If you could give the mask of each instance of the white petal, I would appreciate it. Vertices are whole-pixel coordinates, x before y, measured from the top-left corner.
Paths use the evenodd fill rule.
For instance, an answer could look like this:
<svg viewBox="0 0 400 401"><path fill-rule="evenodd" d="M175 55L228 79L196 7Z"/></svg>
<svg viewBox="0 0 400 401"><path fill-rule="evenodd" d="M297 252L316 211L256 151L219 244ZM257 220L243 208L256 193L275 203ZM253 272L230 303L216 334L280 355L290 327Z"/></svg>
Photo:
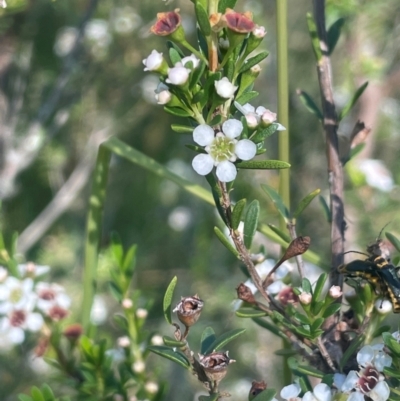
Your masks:
<svg viewBox="0 0 400 401"><path fill-rule="evenodd" d="M27 316L26 325L26 326L30 331L34 331L35 332L40 330L44 323L42 315L38 313L32 313Z"/></svg>
<svg viewBox="0 0 400 401"><path fill-rule="evenodd" d="M356 371L350 371L343 383L340 389L343 392L348 392L352 390L356 385L359 379L358 375Z"/></svg>
<svg viewBox="0 0 400 401"><path fill-rule="evenodd" d="M346 375L338 373L335 373L333 378L334 380L334 385L339 389L341 388L346 378Z"/></svg>
<svg viewBox="0 0 400 401"><path fill-rule="evenodd" d="M374 351L372 347L368 345L364 346L364 348L363 346L357 354L357 360L358 364L365 367L366 366L371 363L374 357Z"/></svg>
<svg viewBox="0 0 400 401"><path fill-rule="evenodd" d="M319 401L331 401L332 395L331 391L328 385L324 383L320 383L314 387L314 394Z"/></svg>
<svg viewBox="0 0 400 401"><path fill-rule="evenodd" d="M300 386L297 384L292 384L287 386L286 386L281 390L280 395L283 398L287 400L291 398L297 397L298 394L300 394L301 390Z"/></svg>
<svg viewBox="0 0 400 401"><path fill-rule="evenodd" d="M201 124L195 128L193 132L193 140L198 144L202 146L206 146L211 144L214 139L214 131L209 125L203 124Z"/></svg>
<svg viewBox="0 0 400 401"><path fill-rule="evenodd" d="M263 114L267 109L265 107L261 106L259 106L258 108L257 106L256 113L260 116L264 115Z"/></svg>
<svg viewBox="0 0 400 401"><path fill-rule="evenodd" d="M278 127L277 126L277 131L285 131L286 129L284 126L279 123L277 123Z"/></svg>
<svg viewBox="0 0 400 401"><path fill-rule="evenodd" d="M13 343L14 344L19 344L23 342L25 338L25 335L24 330L19 327L12 327L7 334L8 334L9 341Z"/></svg>
<svg viewBox="0 0 400 401"><path fill-rule="evenodd" d="M278 280L276 281L275 281L267 287L267 291L272 294L278 294L282 289L286 287L284 283L282 281Z"/></svg>
<svg viewBox="0 0 400 401"><path fill-rule="evenodd" d="M379 372L382 372L384 368L384 367L388 367L391 366L392 362L392 358L384 352L380 351L375 356L373 362L374 365Z"/></svg>
<svg viewBox="0 0 400 401"><path fill-rule="evenodd" d="M354 392L352 392L349 396L347 400L348 401L365 401L364 394L358 391Z"/></svg>
<svg viewBox="0 0 400 401"><path fill-rule="evenodd" d="M368 395L372 400L377 401L385 401L389 398L390 392L390 390L388 384L384 381L380 381L374 388L374 389L370 391Z"/></svg>
<svg viewBox="0 0 400 401"><path fill-rule="evenodd" d="M318 401L317 399L311 391L309 391L305 393L302 399L302 401Z"/></svg>
<svg viewBox="0 0 400 401"><path fill-rule="evenodd" d="M229 119L224 122L222 126L222 130L225 135L231 139L233 139L239 136L243 130L243 125L241 121L234 119Z"/></svg>
<svg viewBox="0 0 400 401"><path fill-rule="evenodd" d="M242 160L249 160L253 158L256 155L257 149L256 145L250 140L246 139L242 139L236 144L235 149L235 154Z"/></svg>
<svg viewBox="0 0 400 401"><path fill-rule="evenodd" d="M199 174L201 175L205 175L209 174L212 170L214 165L214 162L211 156L207 154L200 154L196 156L195 156L192 162L192 166L195 171Z"/></svg>
<svg viewBox="0 0 400 401"><path fill-rule="evenodd" d="M235 165L229 161L223 161L217 165L216 174L219 180L223 182L228 182L232 181L236 178L237 172Z"/></svg>

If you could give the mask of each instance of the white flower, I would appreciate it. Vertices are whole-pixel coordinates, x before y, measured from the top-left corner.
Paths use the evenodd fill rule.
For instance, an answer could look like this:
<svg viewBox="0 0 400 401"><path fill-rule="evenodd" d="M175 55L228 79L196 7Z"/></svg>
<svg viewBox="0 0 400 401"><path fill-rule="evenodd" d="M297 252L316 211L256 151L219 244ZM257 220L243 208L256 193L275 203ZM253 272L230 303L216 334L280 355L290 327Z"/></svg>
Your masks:
<svg viewBox="0 0 400 401"><path fill-rule="evenodd" d="M228 79L227 77L223 77L220 81L215 81L215 88L218 95L225 99L228 99L233 98L234 94L238 87L233 85Z"/></svg>
<svg viewBox="0 0 400 401"><path fill-rule="evenodd" d="M57 284L53 283L49 283L39 282L36 286L35 290L38 296L37 307L42 311L47 314L49 314L50 310L56 306L68 310L71 304L71 300L69 296L65 293L65 289L61 286Z"/></svg>
<svg viewBox="0 0 400 401"><path fill-rule="evenodd" d="M332 397L332 394L330 389L329 386L324 383L319 383L321 384L316 385L313 391L314 392L309 391L305 393L302 399L304 401L331 401Z"/></svg>
<svg viewBox="0 0 400 401"><path fill-rule="evenodd" d="M200 62L200 58L199 60L194 54L191 54L191 56L189 56L182 58L181 62L184 67L186 67L186 64L192 61L193 69L196 69L198 66Z"/></svg>
<svg viewBox="0 0 400 401"><path fill-rule="evenodd" d="M294 400L299 399L296 397L300 394L301 390L300 386L299 385L295 383L284 387L283 388L280 393L280 396L284 399L289 401L290 400Z"/></svg>
<svg viewBox="0 0 400 401"><path fill-rule="evenodd" d="M383 371L384 367L389 367L392 363L392 358L382 350L383 348L383 344L377 344L373 346L367 345L361 348L357 355L357 360L358 364L364 367L371 366L375 367L379 372Z"/></svg>
<svg viewBox="0 0 400 401"><path fill-rule="evenodd" d="M250 160L256 155L256 145L251 141L247 139L237 140L234 138L239 137L243 129L243 125L239 120L229 119L222 124L222 132L218 132L214 137L214 131L210 126L203 124L196 127L193 132L193 138L196 143L205 147L206 154L200 154L195 157L192 162L192 166L197 173L201 175L206 175L210 173L215 165L216 167L216 173L219 180L223 182L228 182L232 181L236 178L237 172L236 168L233 162L239 158L242 160Z"/></svg>
<svg viewBox="0 0 400 401"><path fill-rule="evenodd" d="M164 60L163 57L163 53L160 53L155 50L152 50L151 54L145 59L142 61L145 66L144 71L158 71L162 65Z"/></svg>
<svg viewBox="0 0 400 401"><path fill-rule="evenodd" d="M128 336L118 337L117 342L118 346L122 348L126 348L130 346L130 340Z"/></svg>
<svg viewBox="0 0 400 401"><path fill-rule="evenodd" d="M124 298L122 302L122 306L124 309L128 309L132 308L133 304L133 301L131 299L127 298Z"/></svg>
<svg viewBox="0 0 400 401"><path fill-rule="evenodd" d="M392 174L381 160L365 159L358 162L357 165L358 169L363 173L368 184L369 185L378 189L385 192L388 192L392 190L394 186L394 182Z"/></svg>
<svg viewBox="0 0 400 401"><path fill-rule="evenodd" d="M35 263L31 262L27 262L26 264L19 264L18 266L18 270L20 274L23 278L27 277L31 277L33 278L38 277L45 274L49 272L50 268L49 266L37 265Z"/></svg>
<svg viewBox="0 0 400 401"><path fill-rule="evenodd" d="M168 77L166 80L166 82L171 84L180 86L184 85L188 81L191 70L189 68L185 68L182 64L183 63L179 62L174 65L176 66L172 68L168 68Z"/></svg>
<svg viewBox="0 0 400 401"><path fill-rule="evenodd" d="M36 299L36 295L33 291L33 281L30 277L22 280L9 276L5 280L0 286L0 314L6 314L15 309L20 309L33 308Z"/></svg>

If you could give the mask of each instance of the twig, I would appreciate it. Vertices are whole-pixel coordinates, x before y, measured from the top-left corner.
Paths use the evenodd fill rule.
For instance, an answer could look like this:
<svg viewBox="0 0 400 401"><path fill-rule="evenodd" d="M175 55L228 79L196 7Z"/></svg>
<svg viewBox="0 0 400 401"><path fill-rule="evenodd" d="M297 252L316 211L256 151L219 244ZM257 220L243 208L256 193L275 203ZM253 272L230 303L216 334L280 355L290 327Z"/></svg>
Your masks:
<svg viewBox="0 0 400 401"><path fill-rule="evenodd" d="M341 287L343 283L343 277L338 273L337 268L343 262L345 221L344 220L343 187L343 170L339 155L337 130L338 128L338 118L335 109L332 86L331 65L329 54L325 21L325 0L314 0L314 13L322 56L317 65L318 76L321 94L323 115L324 116L323 123L326 139L326 147L328 168L330 195L330 205L332 217L331 236L331 248L332 252L331 261L332 268L330 274L330 285L337 285Z"/></svg>

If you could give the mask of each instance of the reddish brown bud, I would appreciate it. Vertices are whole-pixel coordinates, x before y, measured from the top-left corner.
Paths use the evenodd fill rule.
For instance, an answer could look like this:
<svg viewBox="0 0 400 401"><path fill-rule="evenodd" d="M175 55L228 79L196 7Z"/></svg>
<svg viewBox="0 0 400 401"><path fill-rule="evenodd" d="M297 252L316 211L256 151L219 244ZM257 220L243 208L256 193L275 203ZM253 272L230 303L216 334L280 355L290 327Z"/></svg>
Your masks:
<svg viewBox="0 0 400 401"><path fill-rule="evenodd" d="M202 310L204 303L196 294L192 297L182 297L180 302L176 306L173 310L173 312L177 312L177 315L179 319L186 327L190 327L197 322Z"/></svg>
<svg viewBox="0 0 400 401"><path fill-rule="evenodd" d="M291 258L302 254L305 253L308 249L310 245L310 237L306 236L307 237L298 236L300 237L295 238L289 245L282 259L287 260Z"/></svg>
<svg viewBox="0 0 400 401"><path fill-rule="evenodd" d="M249 394L249 400L251 400L267 388L267 384L263 381L260 382L254 381L253 380L252 385Z"/></svg>
<svg viewBox="0 0 400 401"><path fill-rule="evenodd" d="M80 324L76 323L77 324L72 324L65 329L63 333L64 336L71 340L77 340L83 333L83 328Z"/></svg>
<svg viewBox="0 0 400 401"><path fill-rule="evenodd" d="M199 355L199 361L205 372L208 378L212 381L220 382L226 374L228 365L236 361L228 357L228 352L214 352L208 355Z"/></svg>
<svg viewBox="0 0 400 401"><path fill-rule="evenodd" d="M255 26L254 22L252 20L252 13L246 12L242 14L234 11L234 10L228 8L223 16L224 21L226 22L226 26L232 31L239 33L247 33L252 32Z"/></svg>
<svg viewBox="0 0 400 401"><path fill-rule="evenodd" d="M150 28L151 32L159 36L166 36L170 35L177 30L181 23L181 17L177 8L177 10L169 12L157 13L157 22Z"/></svg>
<svg viewBox="0 0 400 401"><path fill-rule="evenodd" d="M236 288L238 299L249 303L252 304L256 303L256 301L253 294L248 286L247 286L243 283L242 283Z"/></svg>
<svg viewBox="0 0 400 401"><path fill-rule="evenodd" d="M36 357L42 357L45 353L49 345L49 338L47 337L44 337L40 338L34 350L34 353Z"/></svg>
<svg viewBox="0 0 400 401"><path fill-rule="evenodd" d="M278 299L283 306L287 306L289 304L295 304L299 302L299 298L294 292L292 287L287 287L280 291L278 295Z"/></svg>

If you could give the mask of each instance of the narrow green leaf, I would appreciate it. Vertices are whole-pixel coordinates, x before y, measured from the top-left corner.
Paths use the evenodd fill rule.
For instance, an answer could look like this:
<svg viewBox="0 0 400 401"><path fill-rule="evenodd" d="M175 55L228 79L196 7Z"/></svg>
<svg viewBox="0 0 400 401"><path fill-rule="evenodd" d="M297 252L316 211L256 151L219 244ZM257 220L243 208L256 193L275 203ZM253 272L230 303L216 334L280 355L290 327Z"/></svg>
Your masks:
<svg viewBox="0 0 400 401"><path fill-rule="evenodd" d="M327 203L324 197L323 196L319 196L319 200L326 218L327 222L331 223L332 221L332 215L330 209L330 208Z"/></svg>
<svg viewBox="0 0 400 401"><path fill-rule="evenodd" d="M358 155L358 154L362 152L366 145L365 143L359 143L361 144L357 144L357 145L350 149L349 160L353 158Z"/></svg>
<svg viewBox="0 0 400 401"><path fill-rule="evenodd" d="M317 189L315 190L302 199L297 208L293 214L293 218L297 219L298 217L312 201L316 196L320 194L321 190L319 189Z"/></svg>
<svg viewBox="0 0 400 401"><path fill-rule="evenodd" d="M250 139L256 144L262 142L268 137L274 134L280 125L276 123L272 123L267 127L263 128L259 128L251 137Z"/></svg>
<svg viewBox="0 0 400 401"><path fill-rule="evenodd" d="M385 235L386 237L395 248L399 253L400 251L400 242L398 238L389 232L386 232Z"/></svg>
<svg viewBox="0 0 400 401"><path fill-rule="evenodd" d="M306 109L317 117L319 121L323 121L323 115L321 111L312 98L308 93L302 90L297 90L297 95L299 96L300 100L306 108Z"/></svg>
<svg viewBox="0 0 400 401"><path fill-rule="evenodd" d="M311 323L310 322L309 318L301 313L297 312L295 312L294 316L301 324L305 325L310 326Z"/></svg>
<svg viewBox="0 0 400 401"><path fill-rule="evenodd" d="M172 64L174 65L178 62L180 62L182 58L178 51L173 47L172 46L169 50L169 56Z"/></svg>
<svg viewBox="0 0 400 401"><path fill-rule="evenodd" d="M181 58L184 58L185 56L185 55L182 50L175 42L168 40L166 43L168 50L172 48L174 48L176 52L180 55Z"/></svg>
<svg viewBox="0 0 400 401"><path fill-rule="evenodd" d="M321 300L319 299L322 292L328 276L326 273L322 273L319 277L315 286L313 294L314 294L313 299L315 302Z"/></svg>
<svg viewBox="0 0 400 401"><path fill-rule="evenodd" d="M247 200L245 199L240 199L235 205L232 212L231 221L232 228L235 230L239 227L241 220L242 213L246 205Z"/></svg>
<svg viewBox="0 0 400 401"><path fill-rule="evenodd" d="M394 378L400 379L400 371L398 369L389 367L385 367L383 371L384 374Z"/></svg>
<svg viewBox="0 0 400 401"><path fill-rule="evenodd" d="M349 359L353 357L353 356L358 350L365 340L365 336L364 334L360 334L355 337L351 342L349 346L344 353L340 361L340 371L344 370L343 369L346 365Z"/></svg>
<svg viewBox="0 0 400 401"><path fill-rule="evenodd" d="M229 331L218 337L216 339L206 350L206 354L211 353L211 352L220 350L227 344L232 341L240 335L244 333L247 329L236 329Z"/></svg>
<svg viewBox="0 0 400 401"><path fill-rule="evenodd" d="M264 51L248 59L239 70L239 74L244 72L248 70L260 62L264 59L269 55L269 52L268 51Z"/></svg>
<svg viewBox="0 0 400 401"><path fill-rule="evenodd" d="M194 69L190 75L190 79L189 88L191 90L195 87L203 75L205 68L205 63L202 61L200 61L199 65Z"/></svg>
<svg viewBox="0 0 400 401"><path fill-rule="evenodd" d="M190 112L181 108L177 107L172 107L164 106L164 111L172 115L180 117L193 117L194 115L194 114L191 110Z"/></svg>
<svg viewBox="0 0 400 401"><path fill-rule="evenodd" d="M241 308L235 312L236 316L240 317L241 318L253 318L264 317L268 315L266 313L262 311L249 308Z"/></svg>
<svg viewBox="0 0 400 401"><path fill-rule="evenodd" d="M319 62L320 61L322 57L322 53L320 47L319 36L318 38L317 28L313 17L311 13L307 13L307 20L308 30L311 38L311 42L315 57L317 62Z"/></svg>
<svg viewBox="0 0 400 401"><path fill-rule="evenodd" d="M267 388L256 396L257 397L251 398L249 398L249 400L254 401L272 401L274 398L276 394L276 390Z"/></svg>
<svg viewBox="0 0 400 401"><path fill-rule="evenodd" d="M322 318L318 318L312 323L311 328L311 332L314 333L319 329L324 322L324 319Z"/></svg>
<svg viewBox="0 0 400 401"><path fill-rule="evenodd" d="M290 236L282 231L277 227L271 224L268 224L268 227L282 239L287 243L289 244L291 241L291 240Z"/></svg>
<svg viewBox="0 0 400 401"><path fill-rule="evenodd" d="M246 104L247 103L251 100L259 95L259 93L255 91L248 91L250 92L246 92L236 98L235 101L242 105Z"/></svg>
<svg viewBox="0 0 400 401"><path fill-rule="evenodd" d="M259 317L255 317L251 319L255 322L255 323L269 331L277 336L281 337L282 339L286 339L286 337L277 327L277 326L271 323L266 320Z"/></svg>
<svg viewBox="0 0 400 401"><path fill-rule="evenodd" d="M45 383L44 383L41 388L42 393L45 398L46 401L51 401L55 399L54 396L54 394L51 388Z"/></svg>
<svg viewBox="0 0 400 401"><path fill-rule="evenodd" d="M334 22L330 27L328 30L327 34L327 38L329 53L327 54L331 55L333 52L338 41L340 37L341 29L343 27L345 20L344 18L340 18Z"/></svg>
<svg viewBox="0 0 400 401"><path fill-rule="evenodd" d="M303 374L315 377L320 378L322 379L324 376L323 372L322 372L317 369L304 365L300 365L298 361L293 357L292 357L288 359L288 364L291 370L295 372L298 375Z"/></svg>
<svg viewBox="0 0 400 401"><path fill-rule="evenodd" d="M224 14L227 8L234 9L236 4L237 0L220 0L218 4L218 12Z"/></svg>
<svg viewBox="0 0 400 401"><path fill-rule="evenodd" d="M386 346L399 358L400 356L400 343L393 337L391 333L387 332L386 333L382 333L382 338Z"/></svg>
<svg viewBox="0 0 400 401"><path fill-rule="evenodd" d="M243 235L244 243L247 249L251 248L252 241L257 229L258 222L260 210L260 208L258 200L253 200L250 204L247 210L244 221L244 226Z"/></svg>
<svg viewBox="0 0 400 401"><path fill-rule="evenodd" d="M312 287L310 282L307 278L303 278L302 283L302 288L304 292L311 294L313 293L312 291Z"/></svg>
<svg viewBox="0 0 400 401"><path fill-rule="evenodd" d="M218 227L214 227L214 231L217 237L224 246L237 258L239 258L239 254L238 252L229 240L222 232Z"/></svg>
<svg viewBox="0 0 400 401"><path fill-rule="evenodd" d="M373 332L372 337L375 338L382 335L382 333L387 332L389 332L391 330L391 326L389 325L385 325L383 326L377 327L375 331Z"/></svg>
<svg viewBox="0 0 400 401"><path fill-rule="evenodd" d="M109 284L109 288L110 292L117 302L121 302L123 297L123 295L120 288L119 287L114 281L110 281Z"/></svg>
<svg viewBox="0 0 400 401"><path fill-rule="evenodd" d="M125 255L122 266L123 271L131 277L132 277L135 267L136 263L136 259L137 245L133 244L128 250Z"/></svg>
<svg viewBox="0 0 400 401"><path fill-rule="evenodd" d="M191 368L190 367L190 363L184 354L179 351L174 351L170 348L165 346L148 346L147 349L152 352L176 363L187 369Z"/></svg>
<svg viewBox="0 0 400 401"><path fill-rule="evenodd" d="M341 304L339 303L334 303L330 305L325 309L325 310L322 316L324 317L322 318L327 318L333 315L338 312L339 312L340 308L341 308Z"/></svg>
<svg viewBox="0 0 400 401"><path fill-rule="evenodd" d="M114 321L119 328L124 331L127 331L128 329L128 322L125 316L121 314L114 314L113 317Z"/></svg>
<svg viewBox="0 0 400 401"><path fill-rule="evenodd" d="M222 115L218 114L219 115L214 116L214 118L210 121L208 125L213 126L220 124L222 121Z"/></svg>
<svg viewBox="0 0 400 401"><path fill-rule="evenodd" d="M290 164L286 162L277 160L263 160L259 161L242 161L235 164L237 168L242 169L285 169L290 167Z"/></svg>
<svg viewBox="0 0 400 401"><path fill-rule="evenodd" d="M167 322L167 323L172 324L172 320L171 315L172 308L171 305L174 293L174 290L177 283L177 277L175 276L171 281L165 293L163 303L163 310L164 316Z"/></svg>
<svg viewBox="0 0 400 401"><path fill-rule="evenodd" d="M29 396L23 394L19 394L18 397L20 401L32 401L32 398Z"/></svg>
<svg viewBox="0 0 400 401"><path fill-rule="evenodd" d="M176 124L172 124L171 127L171 129L175 132L182 134L192 134L194 127L187 126Z"/></svg>
<svg viewBox="0 0 400 401"><path fill-rule="evenodd" d="M353 107L368 85L368 81L367 81L357 89L353 96L349 101L344 107L341 112L338 120L342 120L350 111Z"/></svg>
<svg viewBox="0 0 400 401"><path fill-rule="evenodd" d="M204 36L210 36L211 32L211 28L209 20L208 13L200 2L196 1L195 7L196 19L200 29Z"/></svg>
<svg viewBox="0 0 400 401"><path fill-rule="evenodd" d="M31 395L34 401L45 401L45 399L38 387L34 386L31 390Z"/></svg>
<svg viewBox="0 0 400 401"><path fill-rule="evenodd" d="M278 193L271 187L265 184L260 185L264 191L268 195L275 205L277 209L281 215L285 220L286 222L289 218L289 212L285 205L284 205L283 201Z"/></svg>
<svg viewBox="0 0 400 401"><path fill-rule="evenodd" d="M163 341L166 346L171 347L177 347L179 348L185 346L186 344L185 342L176 340L177 339L167 336L163 336Z"/></svg>
<svg viewBox="0 0 400 401"><path fill-rule="evenodd" d="M203 356L205 354L207 350L214 341L215 341L216 337L214 330L210 327L207 327L203 332L201 338L201 343L200 352Z"/></svg>

